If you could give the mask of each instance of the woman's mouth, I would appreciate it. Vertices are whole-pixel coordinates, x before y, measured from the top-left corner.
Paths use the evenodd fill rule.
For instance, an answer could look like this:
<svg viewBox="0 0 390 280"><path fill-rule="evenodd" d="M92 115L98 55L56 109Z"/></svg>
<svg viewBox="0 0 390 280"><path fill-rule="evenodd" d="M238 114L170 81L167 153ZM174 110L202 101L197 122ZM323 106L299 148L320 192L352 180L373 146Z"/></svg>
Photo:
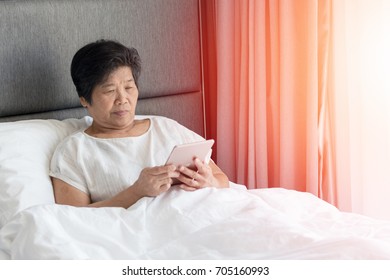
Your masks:
<svg viewBox="0 0 390 280"><path fill-rule="evenodd" d="M118 110L120 111L116 111L112 113L115 114L117 116L121 117L126 115L127 113L128 115L128 111L126 110Z"/></svg>

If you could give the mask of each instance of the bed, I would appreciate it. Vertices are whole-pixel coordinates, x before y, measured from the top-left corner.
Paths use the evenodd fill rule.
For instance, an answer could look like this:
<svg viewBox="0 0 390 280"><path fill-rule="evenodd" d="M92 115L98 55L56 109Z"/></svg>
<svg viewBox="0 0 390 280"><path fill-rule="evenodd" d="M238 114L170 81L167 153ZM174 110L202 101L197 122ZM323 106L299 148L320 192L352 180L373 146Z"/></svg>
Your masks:
<svg viewBox="0 0 390 280"><path fill-rule="evenodd" d="M390 259L390 222L377 220L356 214L343 212L311 194L279 188L247 190L245 186L230 181L230 189L207 188L194 192L188 192L175 188L155 198L143 198L129 208L81 208L55 204L51 182L48 174L49 162L55 148L61 140L77 130L86 128L92 121L80 104L69 74L70 61L76 50L84 44L101 38L114 39L138 49L143 62L143 70L140 80L140 98L137 110L138 117L162 116L174 119L205 137L203 69L200 4L198 0L166 0L58 1L50 0L28 1L0 1L0 259L96 259L149 259L162 260L219 259Z"/></svg>

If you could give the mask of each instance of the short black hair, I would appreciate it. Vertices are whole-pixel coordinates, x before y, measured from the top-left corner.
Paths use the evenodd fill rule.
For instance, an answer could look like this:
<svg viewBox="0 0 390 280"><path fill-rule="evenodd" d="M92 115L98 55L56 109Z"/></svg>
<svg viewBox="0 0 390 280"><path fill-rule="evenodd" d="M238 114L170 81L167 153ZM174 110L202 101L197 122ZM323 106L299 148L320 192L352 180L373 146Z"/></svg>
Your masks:
<svg viewBox="0 0 390 280"><path fill-rule="evenodd" d="M79 97L83 97L89 104L92 104L92 93L95 86L103 82L116 69L123 66L127 66L131 68L135 84L138 88L138 80L141 70L141 60L137 50L134 48L129 48L116 41L102 39L95 42L89 43L77 51L72 60L71 65L71 76Z"/></svg>

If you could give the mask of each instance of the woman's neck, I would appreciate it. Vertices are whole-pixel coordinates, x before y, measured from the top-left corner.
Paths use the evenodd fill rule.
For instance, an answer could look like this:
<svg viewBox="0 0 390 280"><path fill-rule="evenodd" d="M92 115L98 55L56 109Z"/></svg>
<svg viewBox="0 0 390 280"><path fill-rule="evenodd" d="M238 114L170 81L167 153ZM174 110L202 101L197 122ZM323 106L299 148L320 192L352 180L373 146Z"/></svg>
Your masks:
<svg viewBox="0 0 390 280"><path fill-rule="evenodd" d="M141 120L136 120L132 121L132 123L125 127L121 128L112 127L108 127L100 125L95 122L93 122L91 126L85 130L85 133L93 137L100 138L114 138L133 137L140 136L147 132L150 126L150 119L145 119Z"/></svg>

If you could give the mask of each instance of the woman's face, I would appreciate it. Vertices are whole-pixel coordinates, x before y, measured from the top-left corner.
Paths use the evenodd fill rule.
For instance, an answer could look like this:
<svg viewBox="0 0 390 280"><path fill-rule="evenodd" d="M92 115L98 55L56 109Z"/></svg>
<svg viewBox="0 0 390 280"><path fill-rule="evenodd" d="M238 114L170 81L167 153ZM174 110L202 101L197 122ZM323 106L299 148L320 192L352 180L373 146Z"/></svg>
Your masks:
<svg viewBox="0 0 390 280"><path fill-rule="evenodd" d="M94 121L93 125L97 128L118 130L126 128L133 123L138 97L138 90L133 77L132 72L130 67L125 66L118 68L111 73L106 80L99 84L93 89L92 96L92 104L87 103L84 97L80 99L83 106L87 107L87 109Z"/></svg>

